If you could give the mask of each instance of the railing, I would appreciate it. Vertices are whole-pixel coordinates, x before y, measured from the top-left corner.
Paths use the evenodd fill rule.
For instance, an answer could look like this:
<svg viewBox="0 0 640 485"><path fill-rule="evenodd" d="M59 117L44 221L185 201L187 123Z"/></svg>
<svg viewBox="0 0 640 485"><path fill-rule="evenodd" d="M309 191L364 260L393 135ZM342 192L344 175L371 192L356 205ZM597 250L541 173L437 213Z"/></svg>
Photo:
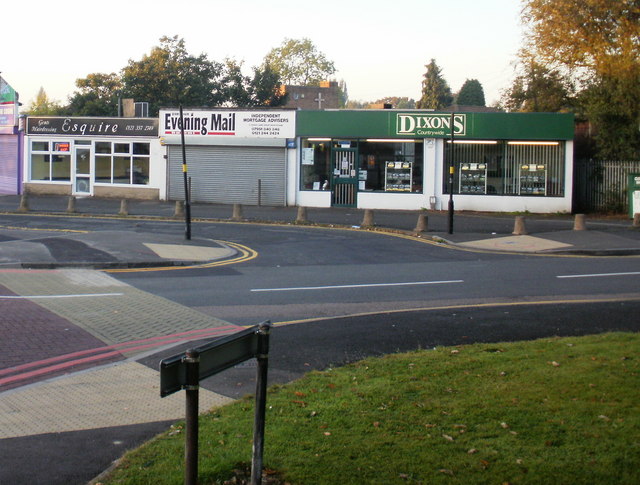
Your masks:
<svg viewBox="0 0 640 485"><path fill-rule="evenodd" d="M574 163L573 194L573 204L574 212L592 212L596 211L620 213L628 212L628 195L627 186L629 173L640 173L640 161L613 161L591 160L579 160Z"/></svg>

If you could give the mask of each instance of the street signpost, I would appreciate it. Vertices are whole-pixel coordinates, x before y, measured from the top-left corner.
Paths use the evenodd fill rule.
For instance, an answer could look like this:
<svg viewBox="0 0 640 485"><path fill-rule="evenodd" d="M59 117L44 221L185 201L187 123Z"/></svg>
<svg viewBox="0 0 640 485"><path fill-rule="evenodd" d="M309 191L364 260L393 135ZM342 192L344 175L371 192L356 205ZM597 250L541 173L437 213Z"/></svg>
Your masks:
<svg viewBox="0 0 640 485"><path fill-rule="evenodd" d="M185 485L196 485L198 465L198 419L199 381L247 360L256 357L258 365L256 388L256 406L254 418L254 435L251 480L252 485L261 484L265 420L269 341L271 325L268 321L177 355L164 359L160 363L160 393L162 398L180 390L186 390Z"/></svg>

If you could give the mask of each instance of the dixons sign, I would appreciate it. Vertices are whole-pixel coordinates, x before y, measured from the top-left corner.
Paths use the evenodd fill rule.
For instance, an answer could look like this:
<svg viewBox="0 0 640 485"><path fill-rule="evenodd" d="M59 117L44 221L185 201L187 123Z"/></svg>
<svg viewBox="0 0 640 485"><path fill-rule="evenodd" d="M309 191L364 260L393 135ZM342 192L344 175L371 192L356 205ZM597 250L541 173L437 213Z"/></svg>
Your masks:
<svg viewBox="0 0 640 485"><path fill-rule="evenodd" d="M421 137L440 137L451 136L451 114L416 114L412 113L404 114L396 114L396 135L411 135ZM466 136L466 114L454 114L453 121L454 136Z"/></svg>

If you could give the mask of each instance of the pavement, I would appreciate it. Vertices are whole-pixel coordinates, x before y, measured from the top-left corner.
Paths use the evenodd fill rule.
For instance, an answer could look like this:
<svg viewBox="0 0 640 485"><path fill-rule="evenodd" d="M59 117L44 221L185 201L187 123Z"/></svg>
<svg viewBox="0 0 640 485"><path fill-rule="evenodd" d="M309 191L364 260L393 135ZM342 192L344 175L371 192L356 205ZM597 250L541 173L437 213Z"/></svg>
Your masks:
<svg viewBox="0 0 640 485"><path fill-rule="evenodd" d="M632 220L625 217L585 217L585 230L574 230L575 218L570 215L524 215L524 234L514 235L515 215L503 214L457 212L454 216L452 233L450 233L448 214L442 211L373 210L368 216L373 218L366 221L364 209L342 208L307 208L304 223L334 227L363 228L362 223L369 223L368 228L416 235L463 249L531 253L595 255L599 256L640 254L640 227L633 227ZM70 231L41 231L35 237L33 230L0 225L0 265L33 268L78 267L108 268L177 265L184 266L232 257L238 250L215 241L199 239L186 241L185 237L125 231L76 232ZM166 201L122 201L118 199L74 198L63 196L28 196L25 205L20 196L0 196L0 213L63 215L81 217L111 217L176 219L176 203ZM295 224L299 215L297 207L242 206L237 222ZM200 221L230 221L234 215L233 205L196 203L191 205L191 216L194 224ZM422 230L416 231L421 216Z"/></svg>
<svg viewBox="0 0 640 485"><path fill-rule="evenodd" d="M242 256L242 248L209 239L186 240L182 235L117 230L93 231L66 228L55 230L35 230L13 214L140 219L175 219L176 203L159 201L129 201L123 205L120 200L42 196L29 196L27 211L19 196L0 196L0 361L0 481L1 485L86 483L111 465L113 459L184 416L184 402L180 392L159 400L158 355L173 355L179 347L239 331L240 327L135 288L97 269L120 269L165 266L178 267L222 263ZM447 213L431 211L377 211L367 214L369 229L423 237L463 250L517 252L531 254L640 255L640 230L627 218L586 218L586 230L574 230L574 217L567 215L525 216L526 235L513 235L515 215L455 213L453 234L449 234ZM306 224L364 230L365 210L339 208L307 209ZM239 224L295 224L299 214L296 207L267 207L243 206ZM229 221L234 213L231 204L195 204L191 208L193 222ZM203 387L200 396L200 411L232 401L233 396L219 394ZM423 230L415 231L420 218Z"/></svg>

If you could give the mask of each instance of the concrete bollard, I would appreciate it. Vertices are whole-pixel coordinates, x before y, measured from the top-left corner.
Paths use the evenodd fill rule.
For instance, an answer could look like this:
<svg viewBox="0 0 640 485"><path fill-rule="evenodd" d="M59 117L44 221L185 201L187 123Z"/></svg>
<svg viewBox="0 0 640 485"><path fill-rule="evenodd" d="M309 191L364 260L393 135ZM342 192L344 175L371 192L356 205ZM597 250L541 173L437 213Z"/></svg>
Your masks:
<svg viewBox="0 0 640 485"><path fill-rule="evenodd" d="M365 209L364 214L363 221L362 219L361 227L365 227L365 228L374 226L374 217L373 210L369 209Z"/></svg>
<svg viewBox="0 0 640 485"><path fill-rule="evenodd" d="M583 214L575 214L574 225L573 230L579 231L586 230L585 215Z"/></svg>
<svg viewBox="0 0 640 485"><path fill-rule="evenodd" d="M121 200L120 209L118 215L122 216L126 216L129 215L128 201L127 199L123 199Z"/></svg>
<svg viewBox="0 0 640 485"><path fill-rule="evenodd" d="M20 203L18 210L20 212L28 212L29 210L29 206L28 197L27 193L23 193L21 196Z"/></svg>
<svg viewBox="0 0 640 485"><path fill-rule="evenodd" d="M414 232L420 233L421 232L427 231L428 227L428 216L425 214L420 213L422 214L419 214L417 223L415 229L414 227Z"/></svg>
<svg viewBox="0 0 640 485"><path fill-rule="evenodd" d="M516 216L515 219L514 226L513 235L526 235L527 233L525 225L525 217L523 216Z"/></svg>
<svg viewBox="0 0 640 485"><path fill-rule="evenodd" d="M174 214L173 218L184 218L185 214L184 207L184 202L179 200L177 200L175 204Z"/></svg>
<svg viewBox="0 0 640 485"><path fill-rule="evenodd" d="M303 224L308 222L307 215L307 208L299 205L297 213L296 222L296 223Z"/></svg>
<svg viewBox="0 0 640 485"><path fill-rule="evenodd" d="M67 209L66 212L71 213L75 213L76 211L76 200L75 196L69 196L68 201Z"/></svg>
<svg viewBox="0 0 640 485"><path fill-rule="evenodd" d="M640 213L636 213L634 214L633 223L633 227L640 227Z"/></svg>
<svg viewBox="0 0 640 485"><path fill-rule="evenodd" d="M231 219L231 220L236 221L241 221L243 218L243 214L242 205L240 204L233 204L233 213Z"/></svg>

